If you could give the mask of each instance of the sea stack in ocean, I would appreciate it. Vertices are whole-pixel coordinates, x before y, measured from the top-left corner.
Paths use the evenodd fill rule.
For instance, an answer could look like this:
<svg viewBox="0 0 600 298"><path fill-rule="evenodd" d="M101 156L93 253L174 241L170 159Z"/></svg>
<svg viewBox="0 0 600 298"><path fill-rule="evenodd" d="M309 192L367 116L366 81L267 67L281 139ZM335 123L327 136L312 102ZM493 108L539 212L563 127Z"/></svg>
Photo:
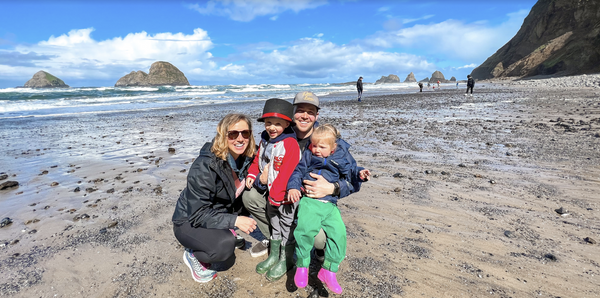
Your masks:
<svg viewBox="0 0 600 298"><path fill-rule="evenodd" d="M148 74L140 70L136 72L134 71L122 77L116 82L115 87L142 86L163 86L167 85L172 86L190 86L189 82L183 73L175 66L168 62L159 61L152 64Z"/></svg>
<svg viewBox="0 0 600 298"><path fill-rule="evenodd" d="M376 84L393 83L400 83L399 77L397 75L391 74L388 76L383 76L378 80L374 83Z"/></svg>
<svg viewBox="0 0 600 298"><path fill-rule="evenodd" d="M446 83L447 81L441 71L436 70L432 75L430 80L428 81L431 83L437 83L438 79L440 82L441 83Z"/></svg>
<svg viewBox="0 0 600 298"><path fill-rule="evenodd" d="M56 77L51 74L44 71L37 71L31 79L27 81L23 87L28 88L69 88L69 86L65 84L62 80Z"/></svg>
<svg viewBox="0 0 600 298"><path fill-rule="evenodd" d="M411 72L406 78L404 81L404 83L408 83L417 82L416 78L415 77L413 72Z"/></svg>

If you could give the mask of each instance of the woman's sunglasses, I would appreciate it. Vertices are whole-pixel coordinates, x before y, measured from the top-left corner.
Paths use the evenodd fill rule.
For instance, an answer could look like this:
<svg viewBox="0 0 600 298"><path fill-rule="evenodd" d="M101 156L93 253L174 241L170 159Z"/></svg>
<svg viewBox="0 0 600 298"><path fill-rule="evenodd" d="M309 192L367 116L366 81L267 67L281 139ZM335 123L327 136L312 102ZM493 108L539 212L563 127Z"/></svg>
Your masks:
<svg viewBox="0 0 600 298"><path fill-rule="evenodd" d="M250 130L245 130L241 131L231 130L232 131L228 131L227 134L229 140L233 140L237 139L240 133L244 139L249 139L251 132Z"/></svg>

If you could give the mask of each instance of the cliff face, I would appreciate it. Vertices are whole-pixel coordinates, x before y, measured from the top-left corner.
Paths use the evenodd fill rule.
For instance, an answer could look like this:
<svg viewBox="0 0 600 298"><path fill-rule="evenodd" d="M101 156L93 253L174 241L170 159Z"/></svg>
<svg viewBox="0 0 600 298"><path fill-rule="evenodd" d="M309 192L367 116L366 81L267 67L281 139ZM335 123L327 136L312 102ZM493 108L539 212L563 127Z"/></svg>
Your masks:
<svg viewBox="0 0 600 298"><path fill-rule="evenodd" d="M62 80L44 71L37 71L32 78L25 83L23 87L30 88L69 88L69 86L65 84Z"/></svg>
<svg viewBox="0 0 600 298"><path fill-rule="evenodd" d="M114 87L139 86L162 86L166 85L175 86L186 86L190 85L184 74L174 66L167 62L159 61L152 64L148 74L142 71L133 71L119 79Z"/></svg>
<svg viewBox="0 0 600 298"><path fill-rule="evenodd" d="M506 44L471 73L475 79L486 79L511 76L522 77L538 75L573 75L600 72L600 1L594 0L539 0L533 7L517 34Z"/></svg>

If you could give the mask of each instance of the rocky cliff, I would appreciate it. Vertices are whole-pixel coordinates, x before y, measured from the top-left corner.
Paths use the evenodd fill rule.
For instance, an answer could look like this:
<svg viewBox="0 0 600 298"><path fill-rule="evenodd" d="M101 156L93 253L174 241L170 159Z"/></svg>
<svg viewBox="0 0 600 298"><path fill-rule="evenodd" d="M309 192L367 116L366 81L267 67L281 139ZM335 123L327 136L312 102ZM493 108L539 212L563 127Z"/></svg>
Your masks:
<svg viewBox="0 0 600 298"><path fill-rule="evenodd" d="M441 83L445 83L447 82L444 76L441 72L436 70L432 75L430 80L428 81L431 83L437 83L438 79L440 82Z"/></svg>
<svg viewBox="0 0 600 298"><path fill-rule="evenodd" d="M525 77L539 75L569 75L593 73L600 72L600 0L539 0L532 8L529 14L525 19L521 28L512 39L471 73L475 79L488 79L498 77Z"/></svg>
<svg viewBox="0 0 600 298"><path fill-rule="evenodd" d="M376 84L395 83L400 83L399 77L396 75L391 74L388 76L383 76L378 80L374 83Z"/></svg>
<svg viewBox="0 0 600 298"><path fill-rule="evenodd" d="M114 87L141 86L162 86L166 85L175 86L185 86L190 85L186 77L178 68L167 62L159 61L152 64L148 74L142 71L133 71L119 79L116 83Z"/></svg>
<svg viewBox="0 0 600 298"><path fill-rule="evenodd" d="M416 79L413 72L411 72L406 78L404 81L405 83L416 82L418 81Z"/></svg>
<svg viewBox="0 0 600 298"><path fill-rule="evenodd" d="M30 88L69 88L69 86L65 84L62 80L56 77L51 74L44 71L37 71L31 79L27 81L23 87Z"/></svg>

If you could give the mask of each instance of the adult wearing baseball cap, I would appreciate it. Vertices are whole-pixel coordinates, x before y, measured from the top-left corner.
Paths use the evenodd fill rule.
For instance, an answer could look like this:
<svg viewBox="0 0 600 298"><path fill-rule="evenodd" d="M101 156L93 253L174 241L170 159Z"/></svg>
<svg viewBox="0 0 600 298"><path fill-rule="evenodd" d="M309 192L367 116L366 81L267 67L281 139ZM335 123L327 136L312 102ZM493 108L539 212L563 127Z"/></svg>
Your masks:
<svg viewBox="0 0 600 298"><path fill-rule="evenodd" d="M302 153L310 144L310 138L313 132L315 126L318 126L319 104L319 99L313 92L307 91L303 91L296 94L293 103L295 107L293 118L294 125L293 127ZM251 250L251 256L257 257L267 253L270 234L266 212L266 201L264 201L263 196L253 191L244 191L243 201L245 206L255 219L260 230L268 238L254 245ZM316 180L312 181L308 180L304 181L305 190L307 191L307 196L315 198L321 198L327 195L338 196L340 199L349 195L360 188L353 181L341 180L334 183L330 183L320 175L311 174ZM315 238L315 245L317 257L321 258L322 251L325 247L326 237L322 229ZM261 182L266 183L266 174L263 180L261 176ZM351 157L350 162L356 164L355 160Z"/></svg>

